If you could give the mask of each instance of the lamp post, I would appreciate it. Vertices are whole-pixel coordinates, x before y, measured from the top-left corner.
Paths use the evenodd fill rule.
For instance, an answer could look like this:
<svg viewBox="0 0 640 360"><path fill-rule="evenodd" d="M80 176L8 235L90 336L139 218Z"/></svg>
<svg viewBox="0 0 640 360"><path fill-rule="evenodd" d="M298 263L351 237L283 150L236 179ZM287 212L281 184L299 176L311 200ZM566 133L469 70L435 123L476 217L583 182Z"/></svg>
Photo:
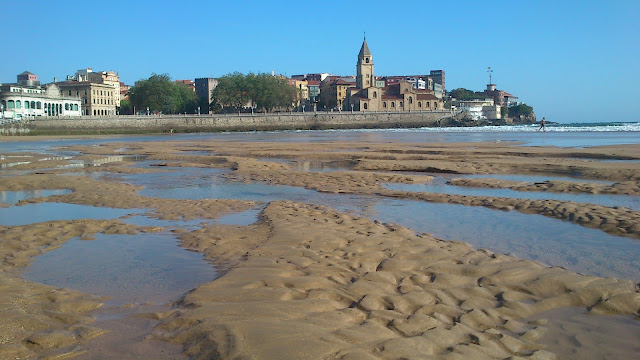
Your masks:
<svg viewBox="0 0 640 360"><path fill-rule="evenodd" d="M0 108L2 113L2 119L4 119L4 104L0 104Z"/></svg>
<svg viewBox="0 0 640 360"><path fill-rule="evenodd" d="M354 104L350 104L351 108L351 112L353 113Z"/></svg>
<svg viewBox="0 0 640 360"><path fill-rule="evenodd" d="M305 110L305 104L303 104L302 107L302 111L304 114Z"/></svg>

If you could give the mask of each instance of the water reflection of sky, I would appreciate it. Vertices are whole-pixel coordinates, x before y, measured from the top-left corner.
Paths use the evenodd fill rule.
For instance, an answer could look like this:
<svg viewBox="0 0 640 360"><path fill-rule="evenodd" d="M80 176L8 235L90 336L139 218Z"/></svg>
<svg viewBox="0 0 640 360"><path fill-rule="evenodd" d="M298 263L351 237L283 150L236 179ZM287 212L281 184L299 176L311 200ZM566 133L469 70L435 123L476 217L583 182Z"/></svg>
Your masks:
<svg viewBox="0 0 640 360"><path fill-rule="evenodd" d="M383 185L386 189L414 192L424 192L473 196L479 196L502 197L526 199L543 200L573 201L579 203L597 204L610 207L621 206L636 210L640 210L640 196L615 195L578 193L566 193L523 191L517 191L509 189L495 188L478 188L462 186L455 186L447 184L442 178L429 183L419 184L405 184L391 183Z"/></svg>
<svg viewBox="0 0 640 360"><path fill-rule="evenodd" d="M144 303L148 302L165 303L178 298L186 292L204 283L215 279L218 275L213 267L203 259L203 255L180 248L174 235L170 233L141 233L133 235L112 235L98 234L94 240L86 240L72 239L57 249L36 257L31 265L23 271L23 275L26 279L57 287L63 287L87 293L112 297L116 303Z"/></svg>
<svg viewBox="0 0 640 360"><path fill-rule="evenodd" d="M138 185L148 186L139 193L146 196L182 199L195 199L210 198L252 200L266 202L277 200L289 200L330 206L339 210L365 216L385 222L394 222L421 232L428 232L445 239L466 241L476 247L484 247L495 251L514 254L522 258L534 259L550 265L564 266L570 269L587 274L628 278L640 280L640 268L634 261L640 254L640 242L626 238L609 235L599 230L585 228L574 224L542 216L500 211L479 207L432 203L408 200L391 200L375 197L365 197L342 194L325 194L297 187L268 185L259 183L242 183L232 182L217 176L196 176L198 172L208 173L207 169L182 169L188 174L185 182L176 181L172 176L179 176L179 172L168 177L143 174L126 175L124 179Z"/></svg>

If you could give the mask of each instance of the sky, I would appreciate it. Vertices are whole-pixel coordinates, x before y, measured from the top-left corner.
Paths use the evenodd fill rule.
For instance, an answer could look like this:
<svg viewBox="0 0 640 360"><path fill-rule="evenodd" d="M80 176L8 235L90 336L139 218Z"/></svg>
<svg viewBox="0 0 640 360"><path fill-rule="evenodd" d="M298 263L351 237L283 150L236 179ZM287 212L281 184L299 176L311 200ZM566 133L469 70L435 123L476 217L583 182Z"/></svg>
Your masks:
<svg viewBox="0 0 640 360"><path fill-rule="evenodd" d="M488 66L492 69L492 82L534 108L537 117L556 122L640 121L636 106L640 71L640 1L491 1L319 1L112 1L108 2L29 0L0 0L3 45L0 60L0 83L16 82L16 75L24 71L35 73L43 84L62 79L90 66L94 71L116 71L124 83L131 85L156 73L169 75L173 80L220 76L233 72L273 72L285 75L328 72L337 75L355 75L357 56L365 33L372 54L375 76L425 74L432 70L445 70L445 89L465 88L476 91L483 91L489 81Z"/></svg>

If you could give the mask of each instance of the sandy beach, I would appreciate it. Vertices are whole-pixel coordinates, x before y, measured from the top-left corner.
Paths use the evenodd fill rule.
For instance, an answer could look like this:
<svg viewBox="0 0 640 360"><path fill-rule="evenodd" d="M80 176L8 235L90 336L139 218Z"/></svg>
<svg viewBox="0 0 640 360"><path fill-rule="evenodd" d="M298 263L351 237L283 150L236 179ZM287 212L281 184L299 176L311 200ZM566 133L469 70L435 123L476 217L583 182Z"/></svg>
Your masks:
<svg viewBox="0 0 640 360"><path fill-rule="evenodd" d="M386 184L429 184L437 173L450 176L449 184L464 188L517 190L526 193L640 195L640 145L617 145L586 148L524 147L514 143L408 143L370 140L305 142L180 141L178 136L170 141L122 142L70 146L60 149L77 155L58 157L37 153L15 153L1 157L0 191L69 189L68 193L21 200L17 206L52 202L125 209L144 209L147 217L169 220L215 219L263 205L258 221L247 226L209 223L192 230L128 224L122 220L58 220L18 226L0 226L0 359L92 359L91 342L114 335L97 323L95 313L107 300L101 297L27 281L20 274L38 255L55 250L74 237L89 241L99 234L138 234L171 231L183 247L203 254L222 276L187 293L162 310L135 315L152 322L139 344L150 353L137 353L131 358L155 357L150 341L179 346L186 358L201 359L498 359L631 358L637 355L640 313L639 279L600 278L474 247L458 241L447 241L394 224L345 213L326 206L283 200L263 204L252 200L224 199L171 199L139 195L142 188L119 180L120 175L159 176L177 168L221 169L229 182L293 186L324 193L454 204L544 216L639 242L640 238L640 210L627 207L559 200L448 194L390 189ZM576 177L577 181L552 180L535 182L490 178L506 174ZM77 163L91 164L102 176L87 176L87 167L68 166ZM153 166L135 167L134 156L151 162ZM608 329L594 334L594 322ZM484 178L469 178L465 175L488 175ZM307 171L319 167L328 171Z"/></svg>

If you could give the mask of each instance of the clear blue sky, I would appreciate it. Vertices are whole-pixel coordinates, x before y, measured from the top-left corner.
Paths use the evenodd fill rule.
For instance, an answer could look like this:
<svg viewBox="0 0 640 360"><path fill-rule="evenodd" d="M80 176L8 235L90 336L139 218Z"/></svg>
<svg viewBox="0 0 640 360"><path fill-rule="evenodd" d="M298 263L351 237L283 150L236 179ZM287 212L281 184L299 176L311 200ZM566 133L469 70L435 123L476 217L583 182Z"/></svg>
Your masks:
<svg viewBox="0 0 640 360"><path fill-rule="evenodd" d="M17 73L27 70L36 74L43 83L64 78L83 68L119 72L122 81L131 84L154 73L167 73L174 79L220 76L232 72L274 72L288 75L326 72L343 75L354 75L357 56L365 30L374 61L376 75L422 74L437 69L445 69L447 90L461 87L478 91L483 90L488 82L487 67L492 67L494 84L534 107L537 115L556 122L640 121L636 108L640 78L640 1L535 1L523 2L459 1L453 2L408 0L400 2L364 1L125 1L113 2L1 0L3 45L0 60L0 82L15 82Z"/></svg>

